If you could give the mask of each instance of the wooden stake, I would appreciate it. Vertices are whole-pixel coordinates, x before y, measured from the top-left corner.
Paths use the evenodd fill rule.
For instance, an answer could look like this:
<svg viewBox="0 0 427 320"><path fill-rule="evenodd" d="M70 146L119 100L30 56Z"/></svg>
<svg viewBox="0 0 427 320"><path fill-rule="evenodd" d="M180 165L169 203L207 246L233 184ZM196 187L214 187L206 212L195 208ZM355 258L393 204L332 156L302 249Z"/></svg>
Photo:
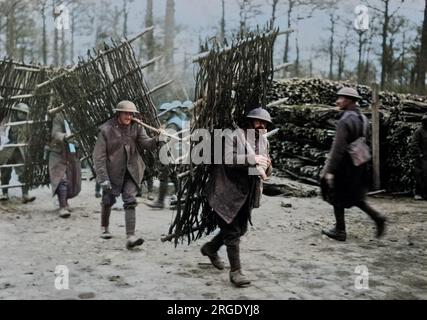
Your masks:
<svg viewBox="0 0 427 320"><path fill-rule="evenodd" d="M150 130L163 135L171 138L172 139L179 141L181 141L182 140L178 137L174 135L171 135L165 132L163 132L158 129L151 126L147 124L146 124L140 120L135 118L132 119L132 120L137 123Z"/></svg>
<svg viewBox="0 0 427 320"><path fill-rule="evenodd" d="M8 165L1 165L0 168L11 168L22 167L26 165L24 164L10 164Z"/></svg>
<svg viewBox="0 0 427 320"><path fill-rule="evenodd" d="M42 70L40 69L36 69L27 67L19 66L14 66L14 69L17 70L21 71L34 72L39 72Z"/></svg>
<svg viewBox="0 0 427 320"><path fill-rule="evenodd" d="M24 95L21 95L13 96L9 99L12 100L26 99L31 98L35 96L32 94L28 94Z"/></svg>
<svg viewBox="0 0 427 320"><path fill-rule="evenodd" d="M48 110L48 114L52 116L53 115L59 112L61 112L64 108L65 110L65 105L63 104L62 103L59 107Z"/></svg>
<svg viewBox="0 0 427 320"><path fill-rule="evenodd" d="M3 126L8 127L20 126L24 125L38 123L43 123L47 121L21 121L19 122L15 122L7 123Z"/></svg>
<svg viewBox="0 0 427 320"><path fill-rule="evenodd" d="M207 52L203 52L193 57L193 63L197 63L207 58L212 53L209 51L205 51ZM288 29L283 31L282 31L277 34L278 36L294 32L296 30L292 29ZM231 50L233 48L230 46L222 49L218 52L219 54L227 52ZM246 42L254 40L251 38L249 39L241 40L236 44L237 46ZM268 35L267 36L271 34L271 32L266 34Z"/></svg>
<svg viewBox="0 0 427 320"><path fill-rule="evenodd" d="M380 134L379 111L379 87L376 83L372 86L373 90L373 94L372 115L372 141L373 163L373 182L375 190L379 190L381 186L380 173Z"/></svg>
<svg viewBox="0 0 427 320"><path fill-rule="evenodd" d="M144 63L140 66L140 69L143 69L152 65L153 64L154 64L158 61L163 58L163 56L160 56L156 57Z"/></svg>
<svg viewBox="0 0 427 320"><path fill-rule="evenodd" d="M14 185L0 185L0 189L10 189L23 187L26 185L22 184L16 184Z"/></svg>
<svg viewBox="0 0 427 320"><path fill-rule="evenodd" d="M174 79L172 79L164 83L157 86L148 92L147 95L150 95L159 90L169 85L176 80Z"/></svg>

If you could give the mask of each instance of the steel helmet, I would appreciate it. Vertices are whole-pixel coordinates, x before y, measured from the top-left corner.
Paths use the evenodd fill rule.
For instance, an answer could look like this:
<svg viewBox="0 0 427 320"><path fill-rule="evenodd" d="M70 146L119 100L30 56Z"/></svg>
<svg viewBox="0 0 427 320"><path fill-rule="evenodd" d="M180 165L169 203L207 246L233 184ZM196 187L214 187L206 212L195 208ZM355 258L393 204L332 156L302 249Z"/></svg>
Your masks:
<svg viewBox="0 0 427 320"><path fill-rule="evenodd" d="M13 109L11 110L19 111L25 113L29 113L30 111L29 106L27 104L23 103L19 103L11 108Z"/></svg>
<svg viewBox="0 0 427 320"><path fill-rule="evenodd" d="M166 111L170 109L171 105L171 103L163 103L160 107L159 111Z"/></svg>
<svg viewBox="0 0 427 320"><path fill-rule="evenodd" d="M337 95L339 96L343 96L353 98L357 98L355 99L361 100L362 98L359 94L357 90L349 87L345 87L338 91Z"/></svg>
<svg viewBox="0 0 427 320"><path fill-rule="evenodd" d="M193 102L188 100L189 101L185 101L182 105L182 108L191 110L192 108L193 110L194 104Z"/></svg>
<svg viewBox="0 0 427 320"><path fill-rule="evenodd" d="M172 109L176 109L182 107L182 102L177 100L175 102L174 100L171 104L170 110Z"/></svg>
<svg viewBox="0 0 427 320"><path fill-rule="evenodd" d="M116 113L119 112L140 113L139 112L136 107L136 106L133 102L127 101L121 101L114 110Z"/></svg>
<svg viewBox="0 0 427 320"><path fill-rule="evenodd" d="M268 111L260 107L252 110L251 110L247 116L247 118L252 119L256 119L265 121L271 124L272 124L272 120L271 116Z"/></svg>

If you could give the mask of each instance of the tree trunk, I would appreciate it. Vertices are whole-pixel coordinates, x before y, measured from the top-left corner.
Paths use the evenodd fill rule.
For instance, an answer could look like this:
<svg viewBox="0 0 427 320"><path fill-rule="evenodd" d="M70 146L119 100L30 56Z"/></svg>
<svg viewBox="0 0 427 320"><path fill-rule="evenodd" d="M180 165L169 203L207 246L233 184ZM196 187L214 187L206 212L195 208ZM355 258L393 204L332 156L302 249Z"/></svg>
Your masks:
<svg viewBox="0 0 427 320"><path fill-rule="evenodd" d="M224 44L225 38L225 29L226 25L225 18L225 0L222 0L222 13L220 25L220 43L223 44Z"/></svg>
<svg viewBox="0 0 427 320"><path fill-rule="evenodd" d="M42 54L43 64L45 65L49 64L47 62L48 51L47 44L47 35L46 18L47 20L46 13L46 2L44 2L43 1L41 10L42 18L42 25L43 23L42 30Z"/></svg>
<svg viewBox="0 0 427 320"><path fill-rule="evenodd" d="M11 6L8 17L7 16L6 31L6 52L7 56L11 57L11 58L15 56L16 50L16 18L15 14L16 8L15 10L16 3L13 3Z"/></svg>
<svg viewBox="0 0 427 320"><path fill-rule="evenodd" d="M70 61L73 65L74 64L75 46L75 39L76 23L76 16L73 11L71 14L71 35L70 54Z"/></svg>
<svg viewBox="0 0 427 320"><path fill-rule="evenodd" d="M148 59L146 60L150 60L154 58L155 54L155 45L154 32L150 32L144 36L141 43L142 44L141 51L143 50L145 44L145 48L146 52L145 55L141 52L141 57L144 56ZM145 29L154 25L153 18L153 0L147 0L146 14L145 19ZM150 66L148 69L149 73L150 72L154 70L154 66Z"/></svg>
<svg viewBox="0 0 427 320"><path fill-rule="evenodd" d="M123 3L123 9L124 19L123 24L124 22L123 29L123 37L126 38L127 38L128 32L128 4L127 0L124 0Z"/></svg>
<svg viewBox="0 0 427 320"><path fill-rule="evenodd" d="M296 52L295 69L295 76L298 77L300 76L300 54L299 41L298 36L297 34L295 41L296 39Z"/></svg>
<svg viewBox="0 0 427 320"><path fill-rule="evenodd" d="M175 10L175 5L174 0L167 0L166 14L165 25L165 39L164 43L165 59L165 67L169 67L173 65L174 48L175 28L175 16L174 18Z"/></svg>
<svg viewBox="0 0 427 320"><path fill-rule="evenodd" d="M64 66L66 65L67 61L66 52L66 48L67 46L66 41L65 28L62 28L61 31L61 65Z"/></svg>
<svg viewBox="0 0 427 320"><path fill-rule="evenodd" d="M417 78L417 93L420 94L426 94L426 83L427 61L427 0L425 2L424 17L421 40L421 49L419 59L419 66Z"/></svg>
<svg viewBox="0 0 427 320"><path fill-rule="evenodd" d="M53 49L53 62L55 66L58 66L59 64L59 48L58 44L59 40L59 31L55 26L54 30L54 34ZM55 10L55 8L57 5L57 0L53 0L53 10ZM54 17L55 19L55 16Z"/></svg>
<svg viewBox="0 0 427 320"><path fill-rule="evenodd" d="M333 12L331 15L330 13L331 30L330 28L331 34L329 46L330 63L329 66L329 79L333 80L333 75L334 55L334 47L335 27L335 18Z"/></svg>
<svg viewBox="0 0 427 320"><path fill-rule="evenodd" d="M246 1L244 0L242 1L240 1L240 28L239 33L240 31L240 36L243 38L246 32Z"/></svg>
<svg viewBox="0 0 427 320"><path fill-rule="evenodd" d="M272 14L271 23L271 27L274 28L275 23L276 19L276 15L277 7L279 0L273 0L272 7Z"/></svg>
<svg viewBox="0 0 427 320"><path fill-rule="evenodd" d="M362 61L363 43L364 45L363 36L364 32L362 30L358 30L359 39L358 44L358 56L357 73L358 83L362 83Z"/></svg>
<svg viewBox="0 0 427 320"><path fill-rule="evenodd" d="M381 69L382 67L381 74L381 90L385 90L387 73L388 73L388 55L389 57L388 50L387 42L388 38L388 32L390 19L389 12L389 1L391 0L382 0L385 6L384 11L383 29L382 32L382 48Z"/></svg>
<svg viewBox="0 0 427 320"><path fill-rule="evenodd" d="M292 12L294 4L294 0L289 0L288 4L287 19L287 26L289 30L291 27L291 20ZM285 36L285 48L283 62L286 63L288 62L289 58L289 41L290 35L288 32Z"/></svg>

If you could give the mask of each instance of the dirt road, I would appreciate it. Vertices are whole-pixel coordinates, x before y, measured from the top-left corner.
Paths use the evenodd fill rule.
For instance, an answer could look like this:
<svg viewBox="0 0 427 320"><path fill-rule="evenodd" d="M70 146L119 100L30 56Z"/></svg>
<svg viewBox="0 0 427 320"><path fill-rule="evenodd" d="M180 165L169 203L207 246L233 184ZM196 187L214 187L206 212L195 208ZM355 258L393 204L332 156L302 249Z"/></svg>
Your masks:
<svg viewBox="0 0 427 320"><path fill-rule="evenodd" d="M246 273L254 280L250 288L236 289L229 284L227 270L221 272L210 266L198 251L205 240L176 248L170 243L162 243L160 239L167 231L173 215L170 210L154 211L141 203L137 212L137 228L146 241L141 250L129 252L125 248L124 211L114 211L111 230L115 237L109 241L99 239L99 200L93 197L94 184L86 181L80 196L70 203L76 209L70 220L57 219L49 189L40 189L32 192L39 198L33 205L21 205L17 198L7 204L0 204L0 299L254 299L427 299L427 203L403 199L380 198L370 199L371 203L389 218L389 226L386 237L380 241L374 238L374 225L366 215L356 209L347 212L348 238L347 243L338 243L321 236L320 230L333 224L332 208L317 197L307 199L274 197L264 197L261 209L255 211L253 217L254 225L242 242L242 260ZM69 290L56 290L55 285L55 270L61 264L69 269ZM282 201L293 206L287 209L281 206ZM368 271L370 275L355 273L362 270ZM222 248L221 255L226 259L226 252Z"/></svg>

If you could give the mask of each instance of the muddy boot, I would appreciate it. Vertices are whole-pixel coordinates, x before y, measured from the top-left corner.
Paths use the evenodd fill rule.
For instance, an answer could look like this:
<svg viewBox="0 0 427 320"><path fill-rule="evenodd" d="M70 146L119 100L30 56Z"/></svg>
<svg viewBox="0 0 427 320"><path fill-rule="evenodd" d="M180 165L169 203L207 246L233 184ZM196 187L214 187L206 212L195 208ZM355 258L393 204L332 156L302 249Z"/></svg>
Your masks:
<svg viewBox="0 0 427 320"><path fill-rule="evenodd" d="M341 230L338 230L335 226L335 228L328 230L322 230L322 234L326 235L327 236L332 239L343 242L347 241L346 240L346 232Z"/></svg>
<svg viewBox="0 0 427 320"><path fill-rule="evenodd" d="M110 232L109 233L109 228L102 228L101 237L101 239L108 240L112 239L112 236Z"/></svg>
<svg viewBox="0 0 427 320"><path fill-rule="evenodd" d="M363 202L358 205L358 207L363 211L375 222L377 231L376 234L376 238L380 238L384 235L385 229L385 227L387 219L377 211L365 202Z"/></svg>
<svg viewBox="0 0 427 320"><path fill-rule="evenodd" d="M213 240L214 241L206 243L201 249L201 252L203 256L207 256L209 258L212 265L219 270L224 270L225 266L224 263L219 256L218 253L219 248L221 247L223 243L222 243L218 246L219 242L222 242L222 238L221 241L215 238L219 237L223 238L219 235L217 235Z"/></svg>
<svg viewBox="0 0 427 320"><path fill-rule="evenodd" d="M227 246L227 252L230 263L230 282L237 287L243 287L247 286L251 284L251 281L242 273L240 259L240 249L238 244L231 246Z"/></svg>
<svg viewBox="0 0 427 320"><path fill-rule="evenodd" d="M101 227L102 231L101 238L107 240L112 238L112 236L109 231L109 222L111 211L111 206L106 206L102 205L101 210Z"/></svg>
<svg viewBox="0 0 427 320"><path fill-rule="evenodd" d="M322 233L330 238L338 241L345 242L346 240L346 229L345 225L344 208L340 207L334 207L334 213L336 221L336 227L330 230L322 230Z"/></svg>
<svg viewBox="0 0 427 320"><path fill-rule="evenodd" d="M36 197L30 197L28 193L28 190L26 188L22 188L22 202L25 204L27 204L35 201L36 199Z"/></svg>
<svg viewBox="0 0 427 320"><path fill-rule="evenodd" d="M58 190L58 199L60 208L59 211L59 217L65 219L70 217L70 211L67 210L68 205L67 200L67 190L63 188L59 187Z"/></svg>
<svg viewBox="0 0 427 320"><path fill-rule="evenodd" d="M136 216L135 208L129 208L125 209L125 218L126 230L127 238L126 247L129 251L135 247L140 246L145 242L142 238L135 236Z"/></svg>
<svg viewBox="0 0 427 320"><path fill-rule="evenodd" d="M3 189L2 194L1 198L0 196L0 201L4 202L9 201L8 191L7 189Z"/></svg>
<svg viewBox="0 0 427 320"><path fill-rule="evenodd" d="M147 207L148 206L155 209L164 209L165 205L165 199L167 194L168 188L168 182L166 181L161 181L160 183L159 190L159 194L158 198L155 202L149 203L147 203Z"/></svg>

